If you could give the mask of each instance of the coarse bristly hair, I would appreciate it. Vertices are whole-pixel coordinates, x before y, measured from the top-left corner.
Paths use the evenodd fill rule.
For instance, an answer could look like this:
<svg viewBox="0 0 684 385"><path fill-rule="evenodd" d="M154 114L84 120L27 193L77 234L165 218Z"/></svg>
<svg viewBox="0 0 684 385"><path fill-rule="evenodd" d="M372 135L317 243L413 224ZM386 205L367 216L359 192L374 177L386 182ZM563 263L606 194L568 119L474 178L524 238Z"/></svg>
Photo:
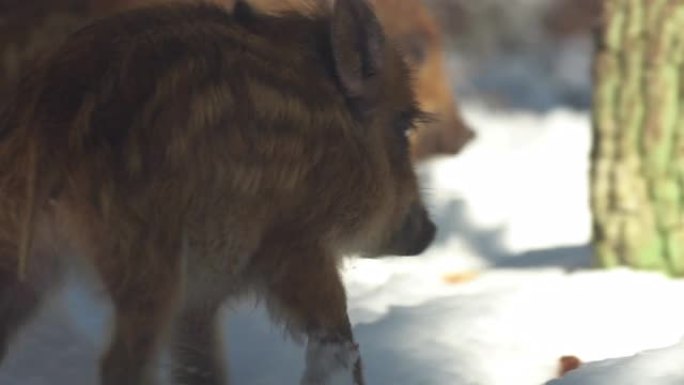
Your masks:
<svg viewBox="0 0 684 385"><path fill-rule="evenodd" d="M345 351L352 360L349 381L362 382L337 264L343 253L417 255L429 245L436 231L420 199L406 134L420 114L411 88L408 68L398 52L388 44L373 13L363 0L340 2L330 14L315 16L288 15L265 16L241 4L234 14L208 4L154 6L105 17L77 31L30 71L0 116L0 354L11 335L30 316L65 257L74 254L94 266L115 308L115 331L101 367L102 384L137 384L145 382L161 339L171 337L178 382L204 383L198 372L220 384L224 375L218 359L213 325L220 303L249 287L262 295L288 326L308 336L312 351ZM322 375L321 368L308 368L309 377ZM181 348L200 345L207 349L201 352ZM310 360L311 365L323 365L322 360Z"/></svg>

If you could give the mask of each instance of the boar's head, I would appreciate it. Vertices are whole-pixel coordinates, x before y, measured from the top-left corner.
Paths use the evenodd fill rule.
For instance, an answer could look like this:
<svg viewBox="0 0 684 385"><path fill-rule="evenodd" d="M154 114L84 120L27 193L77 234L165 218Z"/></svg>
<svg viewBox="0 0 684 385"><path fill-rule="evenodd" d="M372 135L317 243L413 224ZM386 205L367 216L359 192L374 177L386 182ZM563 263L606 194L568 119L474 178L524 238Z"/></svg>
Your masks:
<svg viewBox="0 0 684 385"><path fill-rule="evenodd" d="M398 51L386 38L378 21L365 1L337 1L334 8L331 32L332 53L337 81L345 96L357 129L365 130L368 156L359 166L365 168L371 176L373 185L368 188L368 196L374 196L373 207L366 212L372 219L362 233L374 241L363 249L368 254L416 255L420 253L432 242L436 229L421 201L417 180L411 160L409 137L422 115L412 88L410 70Z"/></svg>

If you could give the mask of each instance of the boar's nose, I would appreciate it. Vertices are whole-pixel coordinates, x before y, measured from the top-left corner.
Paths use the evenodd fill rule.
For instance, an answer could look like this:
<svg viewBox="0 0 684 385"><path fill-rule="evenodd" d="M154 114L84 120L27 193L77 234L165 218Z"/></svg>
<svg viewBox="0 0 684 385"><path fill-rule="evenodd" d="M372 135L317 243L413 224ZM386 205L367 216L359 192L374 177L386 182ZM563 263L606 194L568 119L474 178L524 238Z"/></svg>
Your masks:
<svg viewBox="0 0 684 385"><path fill-rule="evenodd" d="M439 149L444 153L449 154L457 154L470 142L476 137L475 132L468 126L460 124L455 127L450 127L451 131L444 130L445 136L441 142L443 148ZM448 137L453 135L453 137Z"/></svg>
<svg viewBox="0 0 684 385"><path fill-rule="evenodd" d="M420 160L439 155L456 155L476 137L475 133L472 129L461 122L455 122L450 124L445 124L426 126L423 131L418 130L412 144L412 155L414 160Z"/></svg>
<svg viewBox="0 0 684 385"><path fill-rule="evenodd" d="M463 143L466 144L474 139L475 139L476 135L472 128L470 126L466 126L465 128L465 132L464 136Z"/></svg>
<svg viewBox="0 0 684 385"><path fill-rule="evenodd" d="M429 217L427 212L422 205L414 205L404 220L400 229L395 233L390 242L388 253L393 255L404 256L414 256L420 254L433 242L437 228Z"/></svg>

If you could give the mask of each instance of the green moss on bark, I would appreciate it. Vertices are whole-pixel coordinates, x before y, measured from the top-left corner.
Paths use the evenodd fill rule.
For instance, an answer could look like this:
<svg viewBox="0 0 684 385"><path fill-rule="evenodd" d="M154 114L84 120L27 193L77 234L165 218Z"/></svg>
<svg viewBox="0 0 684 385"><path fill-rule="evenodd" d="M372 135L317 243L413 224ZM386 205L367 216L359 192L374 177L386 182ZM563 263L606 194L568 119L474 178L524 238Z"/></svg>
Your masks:
<svg viewBox="0 0 684 385"><path fill-rule="evenodd" d="M601 266L629 265L636 268L660 270L675 275L684 275L684 156L684 0L604 0L602 20L595 60L594 121L594 142L592 154L591 193L596 261Z"/></svg>

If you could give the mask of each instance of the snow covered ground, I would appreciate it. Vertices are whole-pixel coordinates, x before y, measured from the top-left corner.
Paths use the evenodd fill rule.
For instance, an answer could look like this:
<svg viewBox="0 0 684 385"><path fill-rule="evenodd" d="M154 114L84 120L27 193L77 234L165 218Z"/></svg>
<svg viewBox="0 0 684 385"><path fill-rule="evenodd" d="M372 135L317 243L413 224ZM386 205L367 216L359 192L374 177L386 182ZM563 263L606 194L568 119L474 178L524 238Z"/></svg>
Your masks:
<svg viewBox="0 0 684 385"><path fill-rule="evenodd" d="M623 269L606 272L590 270L589 230L590 226L587 191L588 154L590 138L588 114L556 109L545 115L491 111L472 106L465 110L467 119L478 130L478 140L459 157L434 161L418 170L426 183L425 196L440 228L436 243L423 256L410 258L349 259L343 275L348 289L350 313L364 360L369 385L540 385L555 378L561 356L572 355L589 364L552 385L656 384L671 385L684 383L684 345L672 347L684 337L684 281ZM35 321L21 334L0 371L0 385L83 385L96 383L97 357L105 346L110 309L88 286L74 281L51 301ZM225 339L233 384L268 385L297 384L303 361L303 348L284 338L282 330L270 323L262 308L249 302L231 305L225 320ZM645 355L628 358L644 350L662 349Z"/></svg>
<svg viewBox="0 0 684 385"><path fill-rule="evenodd" d="M579 371L571 372L561 380L551 382L549 385L606 385L610 384L633 385L653 384L660 385L679 385L684 383L684 374L682 368L682 364L684 357L684 340L679 344L671 347L649 351L627 358L607 360L591 364Z"/></svg>

